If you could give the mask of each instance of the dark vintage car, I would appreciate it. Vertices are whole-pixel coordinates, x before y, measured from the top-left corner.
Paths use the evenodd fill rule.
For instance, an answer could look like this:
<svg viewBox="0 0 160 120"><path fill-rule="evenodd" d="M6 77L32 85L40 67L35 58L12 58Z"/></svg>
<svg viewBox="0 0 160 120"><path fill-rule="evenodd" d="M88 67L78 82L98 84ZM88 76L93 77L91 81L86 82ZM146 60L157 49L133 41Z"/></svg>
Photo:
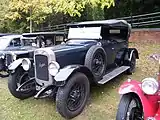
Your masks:
<svg viewBox="0 0 160 120"><path fill-rule="evenodd" d="M6 56L5 58L5 52L12 49L16 49L20 47L21 45L20 39L21 35L5 35L1 37L0 38L0 45L1 43L0 48L0 71L2 71L6 69L5 60Z"/></svg>
<svg viewBox="0 0 160 120"><path fill-rule="evenodd" d="M124 72L131 74L134 72L136 64L136 59L138 59L138 51L134 48L128 48L128 42L131 31L131 26L126 21L122 20L107 20L103 21L97 21L83 22L75 24L68 24L69 29L68 38L64 44L58 45L52 47L46 48L42 48L35 50L34 55L34 64L31 63L30 59L26 58L23 59L22 62L15 62L11 64L9 68L12 72L9 78L8 87L12 95L20 99L25 99L32 96L36 98L52 97L52 98L56 97L56 104L58 112L64 117L69 119L74 117L81 113L85 106L90 92L90 85L94 83L101 85L104 84L115 77ZM28 76L31 71L32 64L34 67L35 77Z"/></svg>
<svg viewBox="0 0 160 120"><path fill-rule="evenodd" d="M38 32L36 33L25 33L21 35L15 35L5 36L0 38L0 42L2 42L3 46L0 47L1 56L0 59L0 71L8 71L8 65L14 61L15 60L21 58L32 58L33 60L33 53L35 49L44 47L48 47L59 44L64 41L65 37L65 36L64 32ZM5 75L7 74L3 75L1 74L1 77L7 76Z"/></svg>

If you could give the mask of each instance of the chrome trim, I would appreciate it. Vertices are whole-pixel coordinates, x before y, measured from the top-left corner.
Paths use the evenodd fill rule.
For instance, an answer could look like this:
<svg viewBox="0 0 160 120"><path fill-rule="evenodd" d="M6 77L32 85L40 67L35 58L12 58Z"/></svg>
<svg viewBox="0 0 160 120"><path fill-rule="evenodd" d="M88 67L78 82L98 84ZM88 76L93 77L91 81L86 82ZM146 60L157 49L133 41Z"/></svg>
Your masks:
<svg viewBox="0 0 160 120"><path fill-rule="evenodd" d="M31 68L31 61L27 58L23 58L22 62L22 66L25 71L27 71ZM24 66L24 61L26 61L29 67L28 70L25 69Z"/></svg>
<svg viewBox="0 0 160 120"><path fill-rule="evenodd" d="M47 57L48 59L48 67L51 62L52 61L56 61L55 54L51 49L47 48L41 48L34 51L34 62L37 62L35 60L35 56L38 55L43 55ZM48 74L49 77L49 80L47 81L42 80L37 78L37 72L36 74L37 69L36 71L36 65L35 68L35 79L38 84L43 86L47 86L53 84L53 80L52 77L49 73L49 70L48 72L49 76Z"/></svg>
<svg viewBox="0 0 160 120"><path fill-rule="evenodd" d="M48 70L50 75L54 76L53 77L59 72L60 66L56 61L51 61L51 63L49 63ZM51 64L55 64L57 68L56 70L58 71L53 75L53 73L49 70L51 69L49 69Z"/></svg>
<svg viewBox="0 0 160 120"><path fill-rule="evenodd" d="M129 61L131 61L134 50L132 50L130 54Z"/></svg>

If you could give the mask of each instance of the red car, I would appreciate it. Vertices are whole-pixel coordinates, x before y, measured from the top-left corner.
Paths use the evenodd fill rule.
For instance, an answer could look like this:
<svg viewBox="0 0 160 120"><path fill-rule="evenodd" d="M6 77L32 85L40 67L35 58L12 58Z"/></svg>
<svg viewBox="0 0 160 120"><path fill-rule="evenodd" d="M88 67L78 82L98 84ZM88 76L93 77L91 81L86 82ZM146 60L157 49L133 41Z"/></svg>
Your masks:
<svg viewBox="0 0 160 120"><path fill-rule="evenodd" d="M151 56L154 60L158 61L159 65L159 71L157 79L153 78L146 78L141 82L136 81L134 80L130 80L130 79L122 84L119 89L119 94L122 95L118 108L116 119L117 120L160 120L160 80L160 54L156 54L156 55Z"/></svg>

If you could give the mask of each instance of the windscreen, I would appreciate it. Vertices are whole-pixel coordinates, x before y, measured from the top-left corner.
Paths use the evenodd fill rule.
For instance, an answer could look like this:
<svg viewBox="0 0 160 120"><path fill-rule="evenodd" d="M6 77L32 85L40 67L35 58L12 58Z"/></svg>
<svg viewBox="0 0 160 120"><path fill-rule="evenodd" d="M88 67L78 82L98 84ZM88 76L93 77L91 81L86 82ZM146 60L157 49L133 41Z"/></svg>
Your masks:
<svg viewBox="0 0 160 120"><path fill-rule="evenodd" d="M0 37L2 38L0 38L0 42L1 46L0 44L0 50L2 50L9 46L11 41L11 39L7 38Z"/></svg>
<svg viewBox="0 0 160 120"><path fill-rule="evenodd" d="M86 39L84 38L89 39L100 39L101 37L100 33L101 35L101 27L78 27L76 28L69 28L69 30L68 39L81 38Z"/></svg>
<svg viewBox="0 0 160 120"><path fill-rule="evenodd" d="M23 46L31 46L38 47L38 43L36 39L36 37L22 37L21 40L22 40Z"/></svg>

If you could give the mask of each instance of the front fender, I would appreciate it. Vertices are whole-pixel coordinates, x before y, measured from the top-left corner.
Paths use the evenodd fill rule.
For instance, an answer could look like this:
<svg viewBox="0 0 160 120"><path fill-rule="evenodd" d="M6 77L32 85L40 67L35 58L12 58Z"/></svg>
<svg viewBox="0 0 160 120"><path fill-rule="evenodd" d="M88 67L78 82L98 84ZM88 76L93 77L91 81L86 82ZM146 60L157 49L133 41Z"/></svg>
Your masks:
<svg viewBox="0 0 160 120"><path fill-rule="evenodd" d="M64 85L70 76L76 72L80 72L85 74L88 78L90 81L91 79L94 80L93 76L90 70L86 67L82 65L69 65L67 66L62 69L60 69L60 70L54 78L56 82L62 82L63 84Z"/></svg>
<svg viewBox="0 0 160 120"><path fill-rule="evenodd" d="M141 82L136 81L132 80L131 81L127 81L123 83L120 87L118 92L120 93L118 94L126 94L131 92L135 92L136 94L141 93L143 92L140 87L141 87Z"/></svg>
<svg viewBox="0 0 160 120"><path fill-rule="evenodd" d="M133 93L137 95L141 101L143 108L144 114L144 118L151 117L152 115L152 117L156 114L158 107L157 97L155 96L151 96L144 94L144 93L141 88L141 82L140 82L133 80L132 81L128 81L123 83L120 87L119 90L119 94L121 94L121 95Z"/></svg>
<svg viewBox="0 0 160 120"><path fill-rule="evenodd" d="M23 59L18 59L14 61L8 66L8 70L13 71L11 70L15 70L19 65L21 65Z"/></svg>

